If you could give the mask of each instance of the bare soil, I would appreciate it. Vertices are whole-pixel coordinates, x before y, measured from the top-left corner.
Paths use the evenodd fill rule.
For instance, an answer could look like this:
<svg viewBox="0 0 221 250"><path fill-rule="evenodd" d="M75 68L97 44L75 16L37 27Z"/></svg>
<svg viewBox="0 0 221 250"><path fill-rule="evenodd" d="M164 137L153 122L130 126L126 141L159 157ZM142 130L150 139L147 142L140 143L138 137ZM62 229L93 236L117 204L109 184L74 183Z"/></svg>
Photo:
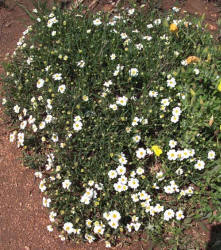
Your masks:
<svg viewBox="0 0 221 250"><path fill-rule="evenodd" d="M38 189L39 181L34 179L34 171L27 168L22 165L21 156L21 152L17 149L15 145L10 143L8 139L10 131L10 123L4 115L2 109L0 111L0 250L48 250L52 249L57 250L95 250L104 249L104 241L97 244L85 244L65 243L60 240L56 231L49 233L46 228L50 223L47 210L42 207L42 195ZM0 61L4 60L7 53L12 54L19 38L27 25L30 21L26 14L22 9L15 5L14 1L7 1L8 8L0 7ZM182 5L182 9L190 13L201 15L205 12L205 22L209 24L208 29L213 30L217 29L216 21L218 20L220 11L212 1L194 0L180 1ZM201 227L193 229L192 233L195 238L201 237L204 247L209 240L210 236L210 225L205 225L206 229ZM107 11L112 9L111 1L107 0L94 1L96 10L103 9ZM123 247L124 250L129 249L133 250L146 249L152 249L150 243L146 244L139 242L134 242L131 247ZM163 8L167 9L173 6L176 1L170 0L163 0ZM30 0L23 0L22 2L29 9L33 8ZM0 65L0 74L4 71ZM113 3L118 1L112 0ZM92 4L92 0L88 2ZM120 249L120 245L119 247L115 249Z"/></svg>

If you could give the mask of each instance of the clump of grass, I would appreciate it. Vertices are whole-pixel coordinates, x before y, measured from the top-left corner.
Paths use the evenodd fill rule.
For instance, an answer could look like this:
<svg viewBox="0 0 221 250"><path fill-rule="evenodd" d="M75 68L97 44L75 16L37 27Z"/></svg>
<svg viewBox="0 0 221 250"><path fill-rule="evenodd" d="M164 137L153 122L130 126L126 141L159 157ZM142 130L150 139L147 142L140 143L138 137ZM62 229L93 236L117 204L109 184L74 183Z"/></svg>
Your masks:
<svg viewBox="0 0 221 250"><path fill-rule="evenodd" d="M123 234L129 237L132 232L146 232L150 238L163 241L169 235L173 235L169 244L179 245L182 241L183 233L191 220L208 216L212 221L214 208L211 204L219 204L217 188L220 182L220 144L221 133L220 96L221 87L220 76L220 48L215 44L211 35L206 32L199 20L186 18L181 20L177 13L180 9L174 8L166 17L155 9L147 14L137 7L121 10L112 17L102 13L83 15L81 10L62 11L54 6L52 12L33 10L36 22L25 31L18 43L12 59L5 67L7 74L4 79L4 94L3 104L8 115L13 118L15 129L10 136L10 142L16 141L18 147L23 147L25 154L25 161L27 165L38 170L35 175L41 179L39 187L44 194L43 206L50 208L50 219L49 232L55 226L59 229L61 239L80 239L92 242L104 237L107 248L115 244ZM207 198L211 200L210 206Z"/></svg>

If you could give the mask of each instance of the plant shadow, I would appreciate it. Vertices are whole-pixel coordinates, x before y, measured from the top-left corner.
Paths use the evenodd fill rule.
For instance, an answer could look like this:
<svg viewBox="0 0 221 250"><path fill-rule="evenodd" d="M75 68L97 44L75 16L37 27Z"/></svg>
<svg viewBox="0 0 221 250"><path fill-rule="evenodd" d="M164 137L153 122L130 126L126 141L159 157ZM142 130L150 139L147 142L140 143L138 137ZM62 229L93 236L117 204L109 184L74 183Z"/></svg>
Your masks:
<svg viewBox="0 0 221 250"><path fill-rule="evenodd" d="M211 229L210 234L210 238L206 248L206 250L221 250L221 224L217 224L219 225L212 226Z"/></svg>

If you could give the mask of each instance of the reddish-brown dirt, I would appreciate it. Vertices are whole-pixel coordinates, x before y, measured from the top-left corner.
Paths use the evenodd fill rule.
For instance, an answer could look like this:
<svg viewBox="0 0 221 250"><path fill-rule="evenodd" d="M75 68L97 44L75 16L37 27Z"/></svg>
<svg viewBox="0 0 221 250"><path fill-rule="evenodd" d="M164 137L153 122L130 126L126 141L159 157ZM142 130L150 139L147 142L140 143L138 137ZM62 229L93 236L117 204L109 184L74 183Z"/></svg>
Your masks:
<svg viewBox="0 0 221 250"><path fill-rule="evenodd" d="M49 233L46 228L49 222L47 210L42 207L42 196L38 188L38 182L34 178L34 171L24 167L19 159L22 153L12 144L8 140L10 131L9 124L10 124L4 116L1 108L0 113L0 204L0 250L39 250L43 249L48 250L52 249L59 250L102 249L104 248L104 243L95 244L91 245L85 244L78 245L74 244L61 242L57 232ZM30 21L24 11L13 3L16 1L8 1L9 5L8 8L0 8L0 61L3 61L6 53L12 53L20 36L25 29L25 27ZM182 9L194 14L197 13L201 15L205 12L206 22L210 24L212 29L217 29L216 22L218 18L219 9L213 4L202 0L188 0L179 2L184 2ZM123 247L124 250L129 249L137 250L142 249L150 249L150 245L146 245L140 242L135 243L130 247ZM201 230L197 237L202 237L205 244L209 239L209 232ZM163 7L167 9L174 5L176 1L170 0L163 0ZM104 5L107 10L112 8L108 5L108 1L99 0L99 6L100 10ZM32 7L30 0L22 0L27 8L31 9ZM4 71L0 65L0 74Z"/></svg>

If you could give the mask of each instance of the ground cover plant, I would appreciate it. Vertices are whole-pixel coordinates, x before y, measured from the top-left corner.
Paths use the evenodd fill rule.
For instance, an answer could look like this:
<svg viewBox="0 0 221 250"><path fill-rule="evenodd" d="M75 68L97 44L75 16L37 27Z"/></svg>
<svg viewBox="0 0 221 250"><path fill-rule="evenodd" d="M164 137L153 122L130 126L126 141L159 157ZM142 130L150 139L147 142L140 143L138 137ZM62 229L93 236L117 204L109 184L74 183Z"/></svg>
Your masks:
<svg viewBox="0 0 221 250"><path fill-rule="evenodd" d="M221 52L212 35L206 32L200 20L179 17L179 9L175 7L166 15L150 8L146 13L142 7L131 6L130 8L118 10L114 15L99 13L93 14L79 10L62 11L55 6L52 10L42 9L34 9L31 15L35 21L33 25L28 27L19 41L11 61L5 65L6 73L4 80L4 96L2 103L14 122L10 140L24 150L25 164L37 170L35 176L41 178L39 188L44 193L43 206L50 208L48 231L52 231L55 225L59 230L61 239L85 240L91 243L104 237L107 247L114 246L124 235L128 239L133 232L144 233L153 240L170 241L166 244L181 245L184 233L191 220L206 218L220 220L220 183L221 93Z"/></svg>

